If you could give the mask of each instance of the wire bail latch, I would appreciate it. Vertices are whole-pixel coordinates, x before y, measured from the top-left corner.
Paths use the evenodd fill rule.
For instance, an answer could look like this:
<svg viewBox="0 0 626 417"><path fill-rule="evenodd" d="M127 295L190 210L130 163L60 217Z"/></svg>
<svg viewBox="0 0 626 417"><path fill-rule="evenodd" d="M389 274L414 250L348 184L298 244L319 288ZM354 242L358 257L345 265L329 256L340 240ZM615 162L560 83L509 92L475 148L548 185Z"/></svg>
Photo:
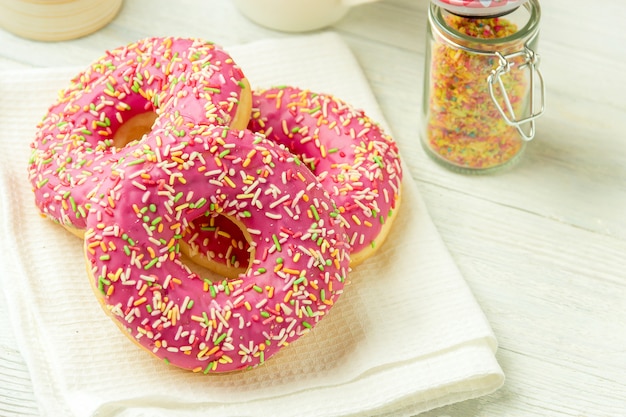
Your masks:
<svg viewBox="0 0 626 417"><path fill-rule="evenodd" d="M543 114L545 107L545 87L543 77L539 67L539 55L526 45L524 50L505 55L499 52L494 52L499 60L499 64L496 69L492 70L487 79L491 97L498 110L507 124L516 127L518 131L524 140L529 141L533 139L535 135L535 119L539 117ZM518 68L522 70L528 67L530 72L529 83L529 97L528 97L530 109L529 116L522 118L516 115L502 79L503 75L509 73L515 65L516 58L524 57L524 61ZM539 90L540 96L538 108L535 98L535 93L537 82L539 82ZM504 101L504 109L496 95L496 84ZM522 127L526 124L530 125L527 133Z"/></svg>

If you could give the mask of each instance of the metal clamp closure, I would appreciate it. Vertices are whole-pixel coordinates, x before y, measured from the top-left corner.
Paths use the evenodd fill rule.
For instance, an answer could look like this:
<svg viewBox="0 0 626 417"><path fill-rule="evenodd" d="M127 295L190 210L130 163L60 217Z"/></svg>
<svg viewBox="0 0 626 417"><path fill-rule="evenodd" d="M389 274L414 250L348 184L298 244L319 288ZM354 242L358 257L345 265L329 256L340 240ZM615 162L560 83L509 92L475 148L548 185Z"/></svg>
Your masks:
<svg viewBox="0 0 626 417"><path fill-rule="evenodd" d="M505 55L495 51L495 55L499 58L499 66L491 72L487 79L491 97L498 110L507 124L516 127L521 136L524 140L529 141L533 139L535 135L535 119L543 114L545 107L545 87L543 77L538 67L539 63L539 55L534 52L531 48L525 45L524 50ZM515 63L515 58L523 57L524 61L518 68L522 70L528 67L530 71L529 84L529 95L528 97L530 109L529 116L521 119L516 115L512 104L501 77L505 74L510 72ZM539 90L540 94L539 107L537 110L534 96L537 80L539 83ZM504 104L504 109L496 96L496 83L499 88ZM527 132L522 128L528 123Z"/></svg>

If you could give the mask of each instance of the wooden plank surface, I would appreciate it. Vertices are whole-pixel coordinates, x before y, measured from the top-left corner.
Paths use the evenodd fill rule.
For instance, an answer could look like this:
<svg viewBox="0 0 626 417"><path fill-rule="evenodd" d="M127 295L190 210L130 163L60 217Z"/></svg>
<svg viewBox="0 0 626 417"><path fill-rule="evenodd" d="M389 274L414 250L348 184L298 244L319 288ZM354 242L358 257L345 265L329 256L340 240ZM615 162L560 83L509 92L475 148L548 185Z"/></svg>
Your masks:
<svg viewBox="0 0 626 417"><path fill-rule="evenodd" d="M581 0L542 1L541 64L548 88L548 111L538 122L538 133L520 164L506 173L488 176L463 176L449 172L430 161L419 145L419 113L422 85L427 0L385 0L356 8L333 28L346 41L361 64L438 229L492 325L501 346L497 358L508 377L504 387L492 395L427 412L424 417L465 416L525 416L591 417L626 416L626 100L626 24L626 3L616 0L594 3ZM201 36L226 46L267 38L293 36L258 27L240 15L229 0L198 1L126 0L116 20L96 34L70 42L42 43L25 40L0 30L0 69L85 65L107 49L149 35ZM16 350L0 350L0 366L16 376L10 381L0 381L1 393L12 392L13 403L0 405L0 415L36 415L26 370ZM11 339L9 333L3 333L0 343Z"/></svg>

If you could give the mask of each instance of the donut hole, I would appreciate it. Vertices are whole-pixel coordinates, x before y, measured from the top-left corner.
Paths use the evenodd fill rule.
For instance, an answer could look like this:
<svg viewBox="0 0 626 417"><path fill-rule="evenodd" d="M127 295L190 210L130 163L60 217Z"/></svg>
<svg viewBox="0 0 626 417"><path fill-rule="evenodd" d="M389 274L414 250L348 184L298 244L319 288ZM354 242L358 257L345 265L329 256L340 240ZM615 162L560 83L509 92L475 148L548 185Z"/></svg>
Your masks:
<svg viewBox="0 0 626 417"><path fill-rule="evenodd" d="M212 213L193 219L184 231L180 243L181 251L192 262L229 279L235 279L241 274L245 274L250 267L252 259L254 259L254 251L251 245L252 239L244 225L237 220L220 214Z"/></svg>
<svg viewBox="0 0 626 417"><path fill-rule="evenodd" d="M116 148L121 149L133 141L141 139L143 136L151 131L157 118L156 112L152 111L137 114L126 121L118 128L113 137L113 143Z"/></svg>

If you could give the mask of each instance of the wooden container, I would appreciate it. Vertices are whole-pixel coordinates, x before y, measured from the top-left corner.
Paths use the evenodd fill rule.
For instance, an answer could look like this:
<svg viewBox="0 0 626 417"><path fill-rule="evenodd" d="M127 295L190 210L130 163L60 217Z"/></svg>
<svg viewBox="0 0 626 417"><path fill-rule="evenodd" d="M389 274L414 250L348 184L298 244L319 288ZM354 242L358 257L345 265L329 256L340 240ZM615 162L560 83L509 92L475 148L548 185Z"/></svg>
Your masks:
<svg viewBox="0 0 626 417"><path fill-rule="evenodd" d="M72 39L84 36L96 31L110 22L118 12L122 4L122 0L0 0L0 27L5 29L19 36L35 40L48 41L58 41Z"/></svg>

